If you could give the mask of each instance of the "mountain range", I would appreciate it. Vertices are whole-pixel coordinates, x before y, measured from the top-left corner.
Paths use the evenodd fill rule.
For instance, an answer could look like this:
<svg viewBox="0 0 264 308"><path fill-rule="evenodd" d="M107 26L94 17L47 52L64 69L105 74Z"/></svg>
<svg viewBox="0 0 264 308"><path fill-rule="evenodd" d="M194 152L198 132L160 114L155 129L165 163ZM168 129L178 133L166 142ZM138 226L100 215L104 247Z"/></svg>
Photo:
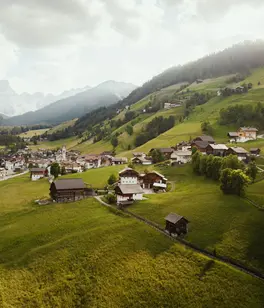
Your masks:
<svg viewBox="0 0 264 308"><path fill-rule="evenodd" d="M26 104L20 103L19 108L22 109L31 106L29 110L33 110L20 115L14 116L4 120L3 124L8 125L20 125L43 124L55 124L78 117L100 106L108 106L115 103L129 95L137 86L127 83L110 80L111 81L106 81L93 88L85 88L64 92L59 99L54 102L55 97L53 95L53 102L49 104L51 97L49 96L45 96L34 94L35 100L29 94L24 95ZM5 97L10 99L10 97L15 96L15 93L10 87L8 82L2 82L2 88L0 87L0 99L1 105L8 105L4 103ZM10 112L5 112L8 107L0 109L0 112L7 115L12 114L12 104L9 105ZM42 108L38 109L38 107L42 104ZM36 99L41 97L43 99Z"/></svg>
<svg viewBox="0 0 264 308"><path fill-rule="evenodd" d="M77 94L90 89L89 85L83 88L72 89L65 91L58 95L48 94L45 95L44 93L38 92L31 94L25 92L20 94L18 94L14 91L10 85L9 81L5 80L0 80L0 114L4 115L9 117L19 115L31 111L35 111L48 105L54 102Z"/></svg>

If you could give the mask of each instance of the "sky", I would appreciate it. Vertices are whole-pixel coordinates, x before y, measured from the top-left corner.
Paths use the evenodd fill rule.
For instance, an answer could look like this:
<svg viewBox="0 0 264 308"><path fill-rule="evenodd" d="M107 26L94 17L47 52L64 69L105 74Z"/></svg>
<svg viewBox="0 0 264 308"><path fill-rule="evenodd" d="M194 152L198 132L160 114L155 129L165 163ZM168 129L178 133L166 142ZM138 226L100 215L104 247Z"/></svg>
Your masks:
<svg viewBox="0 0 264 308"><path fill-rule="evenodd" d="M94 86L106 80L113 80L129 82L140 85L169 67L188 62L246 40L264 39L264 0L98 0L0 0L0 79L9 80L11 87L18 93L27 92L31 93L40 92L57 94L65 90L87 86Z"/></svg>

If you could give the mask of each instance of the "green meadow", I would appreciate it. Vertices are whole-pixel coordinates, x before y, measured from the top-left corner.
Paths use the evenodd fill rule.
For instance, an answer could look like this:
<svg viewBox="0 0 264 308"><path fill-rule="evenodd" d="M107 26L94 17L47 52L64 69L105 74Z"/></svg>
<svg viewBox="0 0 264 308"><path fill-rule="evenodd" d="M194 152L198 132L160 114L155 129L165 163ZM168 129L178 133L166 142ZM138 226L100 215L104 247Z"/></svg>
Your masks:
<svg viewBox="0 0 264 308"><path fill-rule="evenodd" d="M0 307L159 307L263 307L264 297L264 282L217 261L213 261L176 243L144 224L120 212L103 207L94 199L87 199L80 202L64 204L53 204L46 206L36 205L33 201L40 197L47 196L49 186L46 180L31 182L28 175L0 183L1 200L0 205ZM105 174L100 169L87 171L85 175L94 186L107 180L109 173L120 169L112 170L112 166ZM212 228L217 232L216 226L212 223ZM142 203L142 208L148 205ZM212 217L212 212L208 218Z"/></svg>
<svg viewBox="0 0 264 308"><path fill-rule="evenodd" d="M230 257L246 265L259 270L264 273L264 251L262 248L264 233L264 211L260 211L244 199L235 196L223 195L219 188L219 183L197 176L193 174L190 166L182 167L164 167L158 170L170 180L175 181L175 191L169 193L149 195L145 201L138 202L130 207L131 211L159 224L164 226L166 215L172 212L185 216L190 222L188 235L186 236L186 240L191 242L202 248L212 251L216 250L218 254ZM263 182L254 184L248 188L248 197L255 199L260 197L263 201Z"/></svg>

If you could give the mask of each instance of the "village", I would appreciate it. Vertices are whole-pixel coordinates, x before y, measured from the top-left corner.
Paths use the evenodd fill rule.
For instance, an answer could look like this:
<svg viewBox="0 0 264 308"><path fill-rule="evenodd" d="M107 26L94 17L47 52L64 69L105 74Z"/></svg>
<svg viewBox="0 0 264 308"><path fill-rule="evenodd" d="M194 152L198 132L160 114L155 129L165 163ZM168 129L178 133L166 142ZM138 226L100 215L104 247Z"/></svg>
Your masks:
<svg viewBox="0 0 264 308"><path fill-rule="evenodd" d="M42 201L38 204L47 204L51 201L59 203L76 201L97 195L97 189L89 184L84 182L82 178L62 178L68 174L81 173L90 169L94 169L117 165L124 165L124 169L119 172L117 181L111 185L108 190L104 192L114 194L116 206L121 209L126 207L138 201L146 199L148 195L158 193L167 193L168 181L166 177L160 173L154 170L142 172L138 172L135 167L137 166L149 166L155 164L153 160L153 153L157 152L162 156L165 163L172 166L183 165L191 162L194 151L198 151L202 154L223 157L230 155L236 155L240 161L248 163L252 156L260 156L260 149L256 148L252 148L248 151L239 146L228 146L225 144L217 144L212 136L204 135L195 137L192 141L183 141L179 143L174 147L162 148L154 148L150 150L148 154L141 152L133 152L133 158L129 159L125 157L115 157L111 151L101 153L100 155L94 154L83 154L74 150L67 151L66 146L56 151L54 150L39 149L35 151L30 150L28 147L2 159L0 167L0 177L2 180L28 172L31 181L37 181L46 178L50 184L50 200ZM166 229L169 233L178 235L187 233L188 228L188 219L176 213L170 213L166 218ZM236 132L229 132L227 137L229 138L229 144L236 144L258 139L258 129L251 127L242 127ZM51 170L55 163L59 168L59 174L55 176Z"/></svg>

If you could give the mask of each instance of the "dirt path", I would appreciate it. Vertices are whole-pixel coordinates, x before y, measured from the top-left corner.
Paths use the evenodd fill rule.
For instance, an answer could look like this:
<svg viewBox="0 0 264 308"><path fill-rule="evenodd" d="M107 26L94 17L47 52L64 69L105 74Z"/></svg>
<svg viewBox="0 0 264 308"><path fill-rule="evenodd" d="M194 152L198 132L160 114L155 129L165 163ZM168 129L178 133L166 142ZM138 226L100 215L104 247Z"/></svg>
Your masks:
<svg viewBox="0 0 264 308"><path fill-rule="evenodd" d="M229 258L211 253L212 252L200 248L195 245L180 238L177 238L173 237L168 233L159 225L142 217L131 212L127 210L123 210L123 211L131 216L153 228L157 231L163 234L168 237L175 242L177 242L199 253L212 259L216 260L234 268L240 271L250 275L256 278L258 278L264 281L264 275L256 270L251 269L244 266L238 263L234 260L230 260ZM103 205L107 207L110 207L116 209L116 207L106 203L106 202L102 201L100 196L95 196L94 198Z"/></svg>

